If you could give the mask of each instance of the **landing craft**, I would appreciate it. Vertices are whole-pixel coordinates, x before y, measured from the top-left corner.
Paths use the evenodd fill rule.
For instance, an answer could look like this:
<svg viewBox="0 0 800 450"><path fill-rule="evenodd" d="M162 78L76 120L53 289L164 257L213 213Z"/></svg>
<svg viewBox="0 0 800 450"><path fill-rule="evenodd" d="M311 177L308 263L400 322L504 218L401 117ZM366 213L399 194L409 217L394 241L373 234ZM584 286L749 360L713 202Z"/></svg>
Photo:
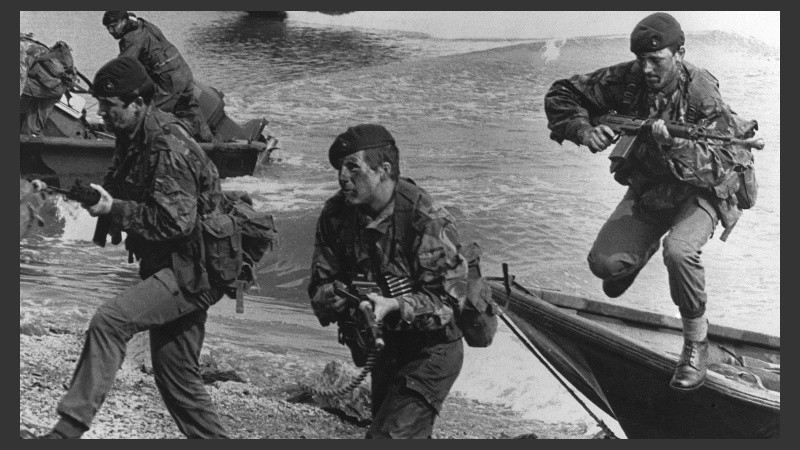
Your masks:
<svg viewBox="0 0 800 450"><path fill-rule="evenodd" d="M575 296L553 290L525 288L508 277L490 279L494 300L504 308L504 320L517 335L552 368L598 407L617 420L628 438L780 438L780 337L711 324L708 331L709 347L709 364L707 378L701 387L689 393L670 389L669 382L683 344L682 323L676 318Z"/></svg>
<svg viewBox="0 0 800 450"><path fill-rule="evenodd" d="M114 135L108 131L103 123L90 123L86 116L86 99L82 96L89 93L90 81L78 71L80 80L58 101L52 110L40 135L20 134L20 175L28 180L38 178L54 186L71 185L75 179L99 179L110 166L115 144ZM266 132L267 119L252 119L241 126L227 116L222 92L195 80L195 95L214 135L212 143L199 143L217 167L221 178L251 175L262 165L269 163L271 153L277 148L277 140ZM48 47L20 32L20 93L26 77L25 69L28 65L26 59Z"/></svg>

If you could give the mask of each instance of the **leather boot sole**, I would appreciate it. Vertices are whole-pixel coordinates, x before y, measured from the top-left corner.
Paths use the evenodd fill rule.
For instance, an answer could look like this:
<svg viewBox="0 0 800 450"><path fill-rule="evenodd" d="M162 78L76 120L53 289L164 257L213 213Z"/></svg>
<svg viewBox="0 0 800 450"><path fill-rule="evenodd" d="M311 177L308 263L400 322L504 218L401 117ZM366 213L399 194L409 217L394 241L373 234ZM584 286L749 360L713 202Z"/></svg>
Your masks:
<svg viewBox="0 0 800 450"><path fill-rule="evenodd" d="M705 376L704 378L701 382L694 386L690 387L682 387L678 385L676 385L671 382L670 383L670 387L678 391L685 392L689 392L697 390L705 384Z"/></svg>

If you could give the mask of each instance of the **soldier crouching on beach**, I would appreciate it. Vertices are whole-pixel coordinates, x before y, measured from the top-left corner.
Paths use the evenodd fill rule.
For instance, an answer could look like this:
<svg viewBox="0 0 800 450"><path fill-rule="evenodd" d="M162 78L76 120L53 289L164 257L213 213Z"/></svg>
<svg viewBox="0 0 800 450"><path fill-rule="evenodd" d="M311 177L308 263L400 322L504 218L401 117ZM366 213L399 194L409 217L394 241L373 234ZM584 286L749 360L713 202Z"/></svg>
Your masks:
<svg viewBox="0 0 800 450"><path fill-rule="evenodd" d="M170 414L181 432L189 438L226 438L227 434L201 378L199 358L204 339L207 310L223 296L222 290L211 286L201 261L202 238L198 218L218 206L223 199L217 170L180 120L150 104L156 88L142 65L135 58L119 57L105 64L95 75L92 94L99 100L99 114L116 135L116 148L111 167L101 186L91 184L102 196L94 206L85 206L91 215L110 221L110 230L127 232L126 247L140 262L139 275L143 280L99 307L90 322L82 352L69 387L56 408L60 418L52 430L40 438L78 438L87 431L111 388L125 356L127 342L138 332L149 331L155 383Z"/></svg>
<svg viewBox="0 0 800 450"><path fill-rule="evenodd" d="M670 383L674 389L685 391L699 388L705 380L708 358L705 276L700 256L702 247L708 242L720 220L725 230L720 239L725 239L742 213L755 199L740 196L747 183L738 176L753 167L749 148L729 140L680 138L669 133L666 123L695 124L720 135L750 140L757 128L757 122L740 119L721 98L717 79L707 71L685 61L684 34L676 19L667 13L655 13L644 18L635 27L630 36L630 49L636 56L635 60L555 82L545 96L545 107L552 139L560 143L566 140L589 147L592 153L604 150L617 139L617 133L607 125L594 123L592 119L612 111L649 120L649 126L640 133L626 160L613 169L615 180L629 187L620 203L600 230L588 256L590 270L603 281L603 291L611 298L620 296L629 288L642 268L658 250L663 236L663 259L667 268L671 296L682 317L684 346Z"/></svg>
<svg viewBox="0 0 800 450"><path fill-rule="evenodd" d="M372 282L380 286L381 294L371 293L367 295L374 306L374 316L382 327L385 346L378 355L373 369L371 394L373 422L366 434L366 438L430 438L438 412L461 370L463 361L462 333L454 322L454 310L466 291L467 263L458 251L457 231L451 215L409 179L400 177L398 149L392 136L382 125L363 124L349 128L337 137L329 150L329 161L338 172L340 191L326 202L317 224L309 294L314 312L323 327L341 319L346 300L335 292L335 288L345 289L357 281Z"/></svg>

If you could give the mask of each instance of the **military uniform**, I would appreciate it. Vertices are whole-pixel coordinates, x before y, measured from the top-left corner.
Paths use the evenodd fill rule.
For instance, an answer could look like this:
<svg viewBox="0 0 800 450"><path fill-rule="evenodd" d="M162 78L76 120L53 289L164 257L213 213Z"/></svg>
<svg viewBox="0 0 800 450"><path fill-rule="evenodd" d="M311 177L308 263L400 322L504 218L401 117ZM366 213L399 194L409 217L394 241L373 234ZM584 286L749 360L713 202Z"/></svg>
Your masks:
<svg viewBox="0 0 800 450"><path fill-rule="evenodd" d="M201 260L199 216L217 207L222 197L217 169L183 126L171 115L149 105L132 135L118 135L112 165L102 184L114 198L109 216L113 228L127 232L126 246L140 262L141 282L100 306L90 322L83 351L77 365L70 387L57 408L62 418L55 430L74 424L78 428L87 429L111 387L125 355L126 343L138 332L149 330L155 382L169 411L179 428L187 437L220 438L226 434L200 376L199 357L204 337L207 309L222 297L221 291L210 286ZM67 430L63 434L69 436L75 430Z"/></svg>
<svg viewBox="0 0 800 450"><path fill-rule="evenodd" d="M193 75L191 69L175 46L165 38L160 29L153 24L141 18L130 20L131 26L119 40L120 57L129 56L138 59L146 69L148 74L158 87L153 104L161 110L172 113L187 123L195 138L202 141L210 141L212 136L194 93Z"/></svg>
<svg viewBox="0 0 800 450"><path fill-rule="evenodd" d="M373 422L366 437L421 438L430 437L435 418L459 373L463 362L462 334L455 324L453 314L466 290L467 263L458 253L457 233L452 217L423 190L405 179L399 179L393 198L377 217L371 219L356 207L347 205L342 194L338 193L326 202L317 225L309 294L313 298L321 286L337 280L346 284L357 278L382 283L387 275L408 278L413 286L413 292L400 296L400 308L384 317L384 336L386 344L372 372L372 402ZM405 214L413 218L410 242L400 242L397 219ZM333 309L315 307L315 313L324 326L336 319Z"/></svg>
<svg viewBox="0 0 800 450"><path fill-rule="evenodd" d="M648 134L640 138L627 165L615 174L616 180L629 187L628 192L601 230L587 258L594 275L606 280L616 280L635 275L658 249L660 239L664 234L664 260L668 270L672 298L684 318L702 317L705 309L704 271L700 259L701 248L711 236L718 221L724 226L723 241L742 214L735 195L738 185L737 165L751 156L748 149L722 141L675 139L673 146L661 146ZM642 71L637 60L556 81L545 96L545 107L552 139L560 143L567 139L580 145L582 131L592 127L590 117L613 111L623 114L700 124L713 133L748 138L753 135L757 123L740 119L721 98L717 81L710 73L682 61L677 82L670 92L652 93L645 90Z"/></svg>

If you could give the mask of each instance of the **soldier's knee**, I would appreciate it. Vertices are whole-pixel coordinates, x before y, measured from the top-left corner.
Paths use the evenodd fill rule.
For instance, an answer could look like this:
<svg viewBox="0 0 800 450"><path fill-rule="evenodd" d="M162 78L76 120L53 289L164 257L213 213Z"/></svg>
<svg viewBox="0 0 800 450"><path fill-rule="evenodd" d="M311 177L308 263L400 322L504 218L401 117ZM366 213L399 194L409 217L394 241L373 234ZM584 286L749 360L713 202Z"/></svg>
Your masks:
<svg viewBox="0 0 800 450"><path fill-rule="evenodd" d="M695 265L699 263L700 250L691 244L684 241L672 239L664 239L663 255L664 263L669 268L677 268Z"/></svg>
<svg viewBox="0 0 800 450"><path fill-rule="evenodd" d="M620 255L602 255L592 252L587 257L587 262L592 273L597 277L604 280L613 279L623 276L630 271L632 264Z"/></svg>
<svg viewBox="0 0 800 450"><path fill-rule="evenodd" d="M124 321L120 320L110 309L100 306L91 319L88 328L88 332L92 333L111 334L115 334L119 335L124 334L124 330L125 326Z"/></svg>

